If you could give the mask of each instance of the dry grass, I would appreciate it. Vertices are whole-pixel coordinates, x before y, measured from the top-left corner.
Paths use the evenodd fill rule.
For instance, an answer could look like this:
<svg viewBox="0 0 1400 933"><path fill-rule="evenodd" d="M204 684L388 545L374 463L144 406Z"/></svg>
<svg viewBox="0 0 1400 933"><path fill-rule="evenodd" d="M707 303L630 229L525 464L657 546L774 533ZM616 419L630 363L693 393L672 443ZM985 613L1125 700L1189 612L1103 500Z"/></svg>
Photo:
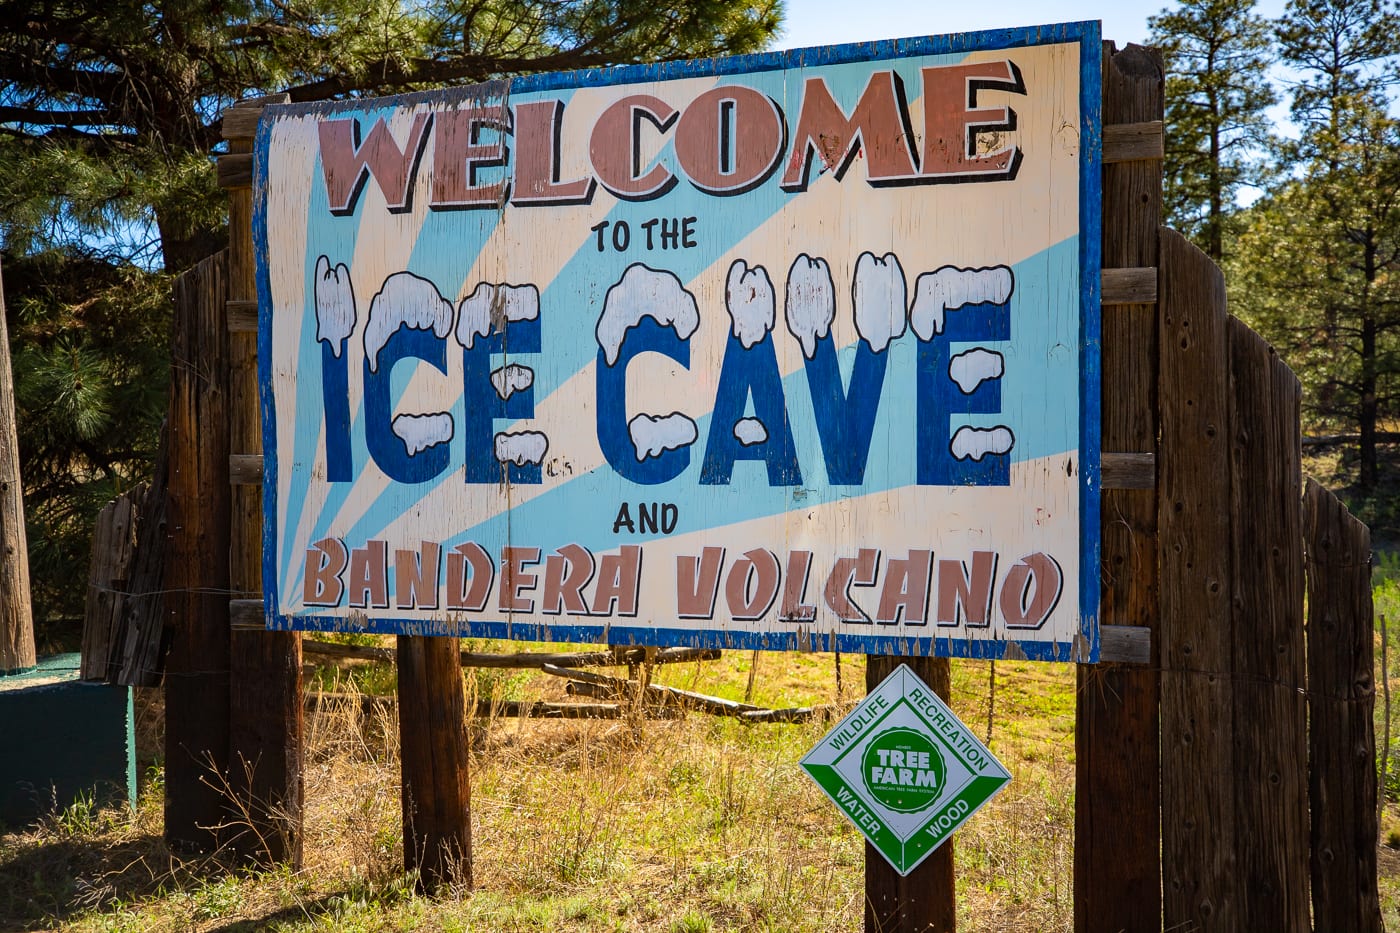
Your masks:
<svg viewBox="0 0 1400 933"><path fill-rule="evenodd" d="M824 724L750 726L695 714L673 721L566 721L478 720L471 733L475 888L424 899L403 876L395 711L391 704L363 713L358 704L336 704L307 717L306 864L302 871L235 872L213 859L180 860L160 840L161 787L149 781L139 814L65 812L24 835L0 837L0 929L141 930L418 930L827 931L861 929L863 840L797 767L797 761L825 732ZM1073 669L1067 666L999 664L992 747L1016 776L1011 786L956 837L961 930L1068 930L1072 927ZM780 706L838 702L833 656L764 654L759 661L754 701ZM747 685L751 655L733 651L717 662L664 669L659 681L738 699ZM955 662L954 705L979 733L987 731L988 665ZM469 692L557 700L562 683L544 676L468 677ZM865 691L862 659L844 658L841 702L850 703ZM393 679L383 671L362 671L338 684L344 690Z"/></svg>

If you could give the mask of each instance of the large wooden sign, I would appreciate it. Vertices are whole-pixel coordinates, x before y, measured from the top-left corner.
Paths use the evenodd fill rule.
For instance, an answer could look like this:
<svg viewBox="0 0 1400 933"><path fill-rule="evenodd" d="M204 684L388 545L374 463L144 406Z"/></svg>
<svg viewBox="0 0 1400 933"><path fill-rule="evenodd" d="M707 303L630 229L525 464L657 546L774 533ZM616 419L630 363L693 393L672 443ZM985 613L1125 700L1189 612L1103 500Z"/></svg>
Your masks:
<svg viewBox="0 0 1400 933"><path fill-rule="evenodd" d="M730 59L546 76L392 98L265 108L256 144L255 206L265 438L265 609L273 627L676 644L1094 660L1097 656L1098 531L1099 33L1092 23L845 46Z"/></svg>

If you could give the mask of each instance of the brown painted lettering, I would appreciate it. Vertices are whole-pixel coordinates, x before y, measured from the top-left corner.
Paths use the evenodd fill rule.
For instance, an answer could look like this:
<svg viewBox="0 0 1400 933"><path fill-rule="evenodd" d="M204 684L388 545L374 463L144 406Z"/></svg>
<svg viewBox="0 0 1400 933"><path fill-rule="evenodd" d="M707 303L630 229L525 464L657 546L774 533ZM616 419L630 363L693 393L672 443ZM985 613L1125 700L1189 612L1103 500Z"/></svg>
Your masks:
<svg viewBox="0 0 1400 933"><path fill-rule="evenodd" d="M637 545L622 545L618 555L606 554L599 559L599 583L595 593L591 614L601 615L636 616L639 597L642 548Z"/></svg>
<svg viewBox="0 0 1400 933"><path fill-rule="evenodd" d="M353 608L389 608L387 574L387 542L371 540L366 542L366 547L353 549L350 554L349 577L349 606Z"/></svg>
<svg viewBox="0 0 1400 933"><path fill-rule="evenodd" d="M891 559L888 564L876 617L877 622L883 624L898 624L902 614L905 625L927 625L927 610L932 567L932 550L910 550L908 559Z"/></svg>
<svg viewBox="0 0 1400 933"><path fill-rule="evenodd" d="M589 202L596 186L595 179L588 177L564 182L560 180L560 148L564 102L558 99L515 104L514 109L516 149L512 205L580 204Z"/></svg>
<svg viewBox="0 0 1400 933"><path fill-rule="evenodd" d="M416 608L430 610L438 608L438 587L442 548L440 544L423 541L418 552L402 549L395 549L395 599L397 608L404 609Z"/></svg>
<svg viewBox="0 0 1400 933"><path fill-rule="evenodd" d="M712 619L719 588L720 574L726 549L717 547L705 547L698 559L691 555L677 556L677 613L680 618Z"/></svg>
<svg viewBox="0 0 1400 933"><path fill-rule="evenodd" d="M814 605L804 603L812 559L812 552L808 550L794 550L789 553L786 582L782 606L780 612L780 620L787 622L806 622L814 619L816 609Z"/></svg>
<svg viewBox="0 0 1400 933"><path fill-rule="evenodd" d="M359 121L352 119L328 120L318 123L321 160L329 208L335 215L352 213L368 176L373 176L390 212L402 212L411 209L412 181L424 148L432 116L424 112L415 115L405 144L401 149L384 120L377 120L362 144L359 139Z"/></svg>
<svg viewBox="0 0 1400 933"><path fill-rule="evenodd" d="M479 612L485 608L495 574L495 566L487 551L475 542L469 542L456 546L447 556L447 609Z"/></svg>
<svg viewBox="0 0 1400 933"><path fill-rule="evenodd" d="M339 538L327 537L307 549L303 591L303 603L308 606L338 606L344 595L345 587L340 575L346 570L349 559L348 549Z"/></svg>
<svg viewBox="0 0 1400 933"><path fill-rule="evenodd" d="M989 623L993 589L997 565L997 553L988 551L973 551L970 572L963 562L955 560L938 560L937 602L936 609L937 624L943 626L956 626L964 623L969 626L984 626Z"/></svg>
<svg viewBox="0 0 1400 933"><path fill-rule="evenodd" d="M852 585L873 586L877 579L881 555L878 549L860 548L856 558L844 557L836 560L826 582L823 593L826 604L842 622L870 623L870 616L850 598L849 589Z"/></svg>
<svg viewBox="0 0 1400 933"><path fill-rule="evenodd" d="M1008 144L986 151L979 151L983 135L1016 129L1016 113L1009 107L976 108L978 90L991 89L1017 94L1026 94L1020 72L1010 60L922 68L925 129L921 167L924 177L946 177L969 176L1014 178L1022 154L1017 146Z"/></svg>
<svg viewBox="0 0 1400 933"><path fill-rule="evenodd" d="M578 615L588 615L588 606L582 590L591 581L595 571L594 557L588 549L576 544L568 544L558 549L557 553L546 557L543 592L540 609L542 613L556 615L563 613Z"/></svg>
<svg viewBox="0 0 1400 933"><path fill-rule="evenodd" d="M532 612L534 608L534 598L523 594L534 589L537 584L537 575L526 571L525 566L539 563L541 551L538 547L507 547L502 548L501 562L502 578L498 599L498 609L507 612Z"/></svg>
<svg viewBox="0 0 1400 933"><path fill-rule="evenodd" d="M814 154L820 158L825 169L840 179L858 152L865 152L868 182L873 185L889 184L913 180L917 175L912 149L912 134L908 127L906 106L899 78L891 70L873 73L853 111L848 118L832 96L824 78L807 78L792 147L780 186L787 191L803 191L808 187L811 158Z"/></svg>
<svg viewBox="0 0 1400 933"><path fill-rule="evenodd" d="M1000 594L999 605L1008 627L1039 628L1057 605L1062 591L1063 579L1062 570L1054 559L1043 553L1037 552L1024 558L1009 571Z"/></svg>
<svg viewBox="0 0 1400 933"><path fill-rule="evenodd" d="M431 208L451 208L498 207L504 202L510 183L503 180L483 185L477 184L476 175L479 168L505 165L507 155L504 133L510 128L509 113L503 103L487 107L471 106L439 113L436 118ZM500 134L494 143L479 143L478 138L482 128L499 130Z"/></svg>
<svg viewBox="0 0 1400 933"><path fill-rule="evenodd" d="M780 585L781 573L779 561L772 552L760 547L746 552L743 558L735 561L727 577L725 590L727 603L732 619L740 621L756 620L766 614L776 597Z"/></svg>
<svg viewBox="0 0 1400 933"><path fill-rule="evenodd" d="M678 162L689 180L699 189L711 194L730 195L743 193L762 183L776 167L782 154L785 132L782 114L775 103L766 95L754 89L736 85L725 85L703 93L687 106L676 127L675 150Z"/></svg>
<svg viewBox="0 0 1400 933"><path fill-rule="evenodd" d="M641 122L648 121L660 132L666 132L679 113L671 105L651 95L631 95L609 106L596 121L590 138L590 156L594 173L605 188L618 197L631 200L645 200L664 194L677 180L671 170L659 163L643 173L641 135Z"/></svg>

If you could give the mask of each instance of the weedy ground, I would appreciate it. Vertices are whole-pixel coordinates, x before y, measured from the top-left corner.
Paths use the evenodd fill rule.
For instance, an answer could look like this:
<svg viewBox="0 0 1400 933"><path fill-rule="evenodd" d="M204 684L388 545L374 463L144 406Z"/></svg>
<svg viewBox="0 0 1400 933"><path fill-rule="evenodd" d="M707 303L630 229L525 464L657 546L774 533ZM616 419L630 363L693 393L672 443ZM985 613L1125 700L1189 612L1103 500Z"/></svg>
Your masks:
<svg viewBox="0 0 1400 933"><path fill-rule="evenodd" d="M0 837L0 928L90 931L182 930L705 931L836 931L862 928L864 841L798 767L797 761L831 727L828 723L750 725L693 712L678 720L562 721L477 718L471 728L471 773L475 886L424 898L403 873L395 708L387 705L335 704L308 714L304 869L233 870L215 858L180 858L161 842L162 787L159 760L147 761L136 814L80 803L56 812L35 829ZM987 662L954 662L953 706L1013 772L1014 780L955 839L962 930L1069 930L1072 926L1072 890L1074 670L1068 666L998 663L994 704ZM834 655L763 654L758 657L752 701L774 707L833 703L847 709L864 693L863 659L842 657L839 691ZM732 699L743 699L755 655L728 651L721 660L659 667L656 681ZM562 699L561 681L539 674L467 671L469 698ZM366 665L318 674L309 689L393 694L392 668ZM140 745L147 756L159 747L160 700L155 692L140 696Z"/></svg>
<svg viewBox="0 0 1400 933"><path fill-rule="evenodd" d="M828 723L749 725L692 712L680 720L560 721L480 718L470 726L475 886L424 898L402 870L396 711L392 704L337 703L308 712L304 868L237 871L216 858L190 858L170 852L161 840L160 700L153 690L138 696L138 746L144 758L139 808L134 814L81 802L54 812L36 828L0 837L0 931L38 929L85 931L665 931L669 933L860 930L863 906L863 840L798 768L797 761L830 728ZM953 661L953 707L1010 769L1014 781L955 836L959 925L966 931L1067 931L1073 928L1074 668L1066 665ZM1392 735L1380 849L1381 893L1388 929L1400 929L1400 701L1387 721L1382 698L1390 680L1400 689L1400 558L1380 556L1376 571L1378 697L1377 745ZM848 709L865 690L862 658L841 658L827 654L758 655L752 701L774 707L828 704ZM728 651L721 660L660 667L657 682L733 699L744 698L755 656ZM536 673L467 671L468 698L564 700L561 681ZM382 664L316 671L309 690L393 696L394 670ZM1387 672L1380 668L1380 616L1386 617ZM521 645L477 643L474 650L520 650Z"/></svg>

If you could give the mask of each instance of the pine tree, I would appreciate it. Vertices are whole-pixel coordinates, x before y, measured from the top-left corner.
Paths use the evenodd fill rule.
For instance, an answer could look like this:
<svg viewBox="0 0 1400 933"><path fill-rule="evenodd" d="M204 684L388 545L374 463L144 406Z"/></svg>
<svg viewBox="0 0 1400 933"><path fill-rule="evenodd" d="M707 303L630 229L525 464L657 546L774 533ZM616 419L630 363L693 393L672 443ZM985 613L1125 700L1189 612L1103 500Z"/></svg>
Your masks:
<svg viewBox="0 0 1400 933"><path fill-rule="evenodd" d="M409 4L386 0L0 0L0 246L5 262L37 618L80 615L85 589L73 581L87 565L92 521L104 501L149 473L168 388L169 279L222 246L226 198L217 188L210 153L221 143L220 113L240 97L287 90L296 101L394 93L527 73L754 51L769 42L781 22L781 0L428 0Z"/></svg>
<svg viewBox="0 0 1400 933"><path fill-rule="evenodd" d="M1235 299L1238 309L1281 349L1309 389L1304 401L1314 422L1356 432L1357 493L1370 497L1380 483L1379 429L1394 413L1400 390L1400 125L1389 113L1387 90L1392 60L1400 50L1400 16L1384 0L1291 0L1277 30L1283 59L1302 74L1292 93L1292 111L1301 136L1280 147L1290 172L1274 193L1255 207L1248 233L1241 238Z"/></svg>
<svg viewBox="0 0 1400 933"><path fill-rule="evenodd" d="M1254 0L1183 0L1177 8L1149 18L1150 41L1163 52L1167 73L1165 93L1167 142L1164 198L1167 221L1193 239L1218 263L1225 255L1227 227L1240 189L1258 182L1269 135L1265 111L1277 100L1267 75L1272 56L1272 42L1267 22L1253 13Z"/></svg>

